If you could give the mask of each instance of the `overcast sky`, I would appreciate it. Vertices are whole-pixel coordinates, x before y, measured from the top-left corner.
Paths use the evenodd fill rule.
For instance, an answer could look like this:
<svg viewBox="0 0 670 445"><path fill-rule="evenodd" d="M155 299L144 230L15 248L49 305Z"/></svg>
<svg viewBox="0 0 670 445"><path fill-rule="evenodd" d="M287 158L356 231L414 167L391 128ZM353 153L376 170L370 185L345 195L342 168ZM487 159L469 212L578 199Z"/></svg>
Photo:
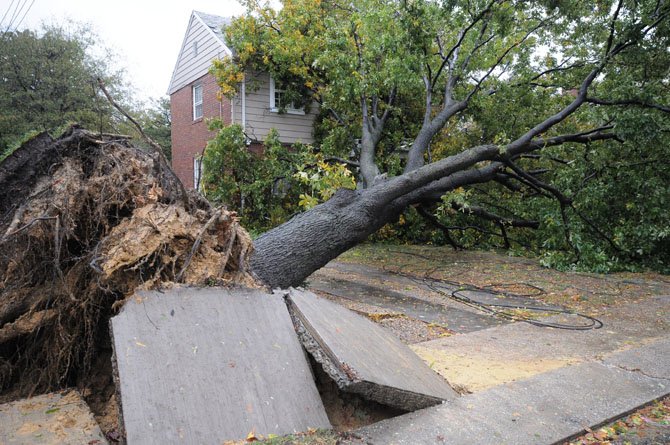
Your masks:
<svg viewBox="0 0 670 445"><path fill-rule="evenodd" d="M166 94L172 72L184 35L191 11L195 10L222 16L241 15L244 9L234 0L113 0L104 2L91 0L0 0L0 18L7 13L0 25L0 30L5 30L13 17L12 31L20 22L19 29L37 29L42 22L57 23L67 19L90 24L99 36L103 44L118 53L118 61L126 70L128 74L127 80L137 91L140 99L157 98Z"/></svg>

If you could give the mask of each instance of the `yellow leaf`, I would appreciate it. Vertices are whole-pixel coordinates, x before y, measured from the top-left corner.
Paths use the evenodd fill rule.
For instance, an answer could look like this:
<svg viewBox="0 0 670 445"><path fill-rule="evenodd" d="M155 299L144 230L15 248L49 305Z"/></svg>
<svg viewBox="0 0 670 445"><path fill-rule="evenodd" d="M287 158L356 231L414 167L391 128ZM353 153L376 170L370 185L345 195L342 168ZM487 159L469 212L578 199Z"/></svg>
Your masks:
<svg viewBox="0 0 670 445"><path fill-rule="evenodd" d="M259 440L255 435L255 431L253 430L250 432L249 432L246 438L246 442L255 442Z"/></svg>

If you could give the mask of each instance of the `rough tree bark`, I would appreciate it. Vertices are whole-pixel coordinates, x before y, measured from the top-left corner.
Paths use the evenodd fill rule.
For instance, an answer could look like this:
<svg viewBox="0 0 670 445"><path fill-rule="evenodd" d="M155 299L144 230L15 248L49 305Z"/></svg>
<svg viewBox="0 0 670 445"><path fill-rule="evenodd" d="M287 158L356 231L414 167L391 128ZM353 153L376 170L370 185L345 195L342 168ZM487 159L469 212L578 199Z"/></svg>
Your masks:
<svg viewBox="0 0 670 445"><path fill-rule="evenodd" d="M473 148L465 152L452 156L405 174L376 184L369 188L361 190L340 190L328 201L294 217L287 222L264 234L255 241L251 264L252 270L263 282L272 287L287 287L299 284L312 273L340 254L361 242L385 224L396 219L403 209L437 187L456 187L462 184L488 180L499 170L501 164L497 163L481 168L467 169L481 161L492 160L500 154L497 146L487 145Z"/></svg>

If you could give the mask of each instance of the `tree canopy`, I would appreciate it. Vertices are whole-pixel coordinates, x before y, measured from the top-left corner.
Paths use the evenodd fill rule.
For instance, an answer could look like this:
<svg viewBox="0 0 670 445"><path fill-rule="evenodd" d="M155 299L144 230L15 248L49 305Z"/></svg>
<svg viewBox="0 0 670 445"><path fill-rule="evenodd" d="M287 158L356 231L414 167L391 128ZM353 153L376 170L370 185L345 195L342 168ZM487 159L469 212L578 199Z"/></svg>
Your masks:
<svg viewBox="0 0 670 445"><path fill-rule="evenodd" d="M373 197L393 209L417 208L456 246L486 238L489 244L530 247L545 252L546 263L608 269L642 263L667 269L670 219L664 210L670 200L668 182L668 132L669 4L657 0L561 1L455 0L433 1L356 0L352 2L284 0L280 10L256 1L245 2L249 13L233 22L225 31L236 57L216 62L214 70L226 94L236 93L243 70L265 70L285 83L292 95L319 102L323 117L318 131L320 150L346 159L355 167L362 196Z"/></svg>
<svg viewBox="0 0 670 445"><path fill-rule="evenodd" d="M18 146L21 141L31 134L42 131L57 131L75 123L100 132L134 133L132 128L100 92L98 81L102 81L110 93L143 124L148 134L155 138L169 152L170 133L169 104L165 99L146 107L132 99L131 89L124 79L124 71L113 66L114 58L110 51L100 45L94 32L88 26L73 23L62 26L44 26L38 31L29 30L4 32L0 36L0 154Z"/></svg>

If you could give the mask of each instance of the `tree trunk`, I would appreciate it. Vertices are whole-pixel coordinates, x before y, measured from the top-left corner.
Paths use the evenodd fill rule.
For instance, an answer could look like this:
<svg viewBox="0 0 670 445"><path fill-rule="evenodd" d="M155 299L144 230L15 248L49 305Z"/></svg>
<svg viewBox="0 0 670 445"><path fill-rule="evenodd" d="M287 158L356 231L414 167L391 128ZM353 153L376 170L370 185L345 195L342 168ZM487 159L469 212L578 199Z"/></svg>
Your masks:
<svg viewBox="0 0 670 445"><path fill-rule="evenodd" d="M388 222L397 218L402 208L394 205L384 205L366 190L355 190L341 189L328 201L306 212L294 216L291 220L264 234L255 241L251 262L252 271L266 284L273 288L284 288L301 284L313 272L322 267L332 259L361 242Z"/></svg>
<svg viewBox="0 0 670 445"><path fill-rule="evenodd" d="M435 186L443 192L465 184L489 180L499 169L498 163L491 163L484 167L465 170L480 161L493 159L499 152L496 146L487 145L476 147L433 163L411 172L378 183L369 188L356 191L341 189L330 200L294 217L287 222L265 233L254 242L254 251L250 263L253 271L261 281L273 288L299 285L312 273L340 254L361 242L388 222L395 220L406 206L421 200L423 194L435 191Z"/></svg>

